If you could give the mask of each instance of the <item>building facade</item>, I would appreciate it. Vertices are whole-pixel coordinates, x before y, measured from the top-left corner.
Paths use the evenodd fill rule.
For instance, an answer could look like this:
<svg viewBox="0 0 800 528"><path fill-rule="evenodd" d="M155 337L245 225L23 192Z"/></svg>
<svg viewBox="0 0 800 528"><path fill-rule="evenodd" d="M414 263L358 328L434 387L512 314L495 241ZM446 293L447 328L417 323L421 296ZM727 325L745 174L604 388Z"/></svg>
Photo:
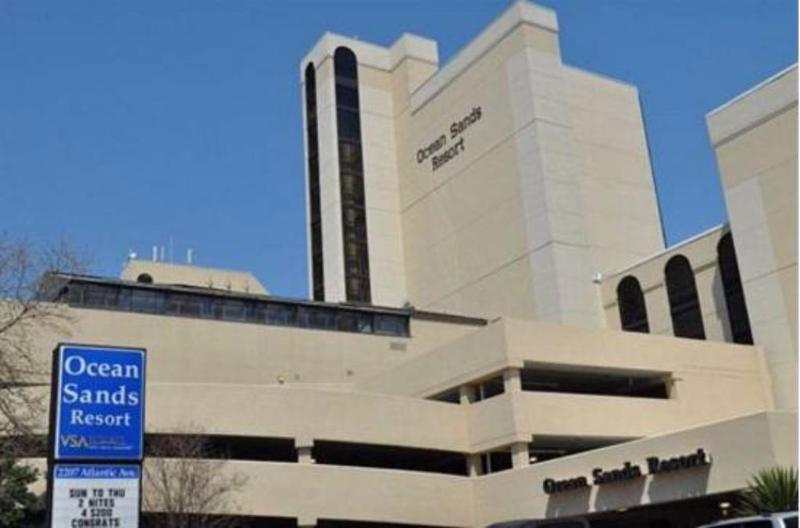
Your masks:
<svg viewBox="0 0 800 528"><path fill-rule="evenodd" d="M717 156L731 222L665 249L636 87L561 63L555 12L522 1L512 5L441 69L434 41L407 34L386 48L327 33L301 62L311 300L275 297L247 273L131 260L119 279L55 273L61 302L73 321L68 334L45 330L35 337L44 360L58 341L146 347L148 354L147 435L201 434L230 456L226 470L248 477L229 512L247 526L476 527L520 519L585 519L593 526L686 528L721 517L752 474L764 467L796 464L797 73L794 66L707 115L711 141Z"/></svg>

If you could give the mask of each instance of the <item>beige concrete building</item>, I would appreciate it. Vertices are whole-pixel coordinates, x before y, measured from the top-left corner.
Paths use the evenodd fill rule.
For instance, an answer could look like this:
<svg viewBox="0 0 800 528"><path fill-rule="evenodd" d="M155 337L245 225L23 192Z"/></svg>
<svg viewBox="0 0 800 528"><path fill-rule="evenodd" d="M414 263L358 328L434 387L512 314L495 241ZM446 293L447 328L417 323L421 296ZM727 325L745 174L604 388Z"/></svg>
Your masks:
<svg viewBox="0 0 800 528"><path fill-rule="evenodd" d="M245 526L394 527L480 527L519 519L581 520L568 526L689 528L724 515L736 492L761 467L796 464L797 79L795 66L708 114L710 137L718 157L730 222L665 249L636 87L561 63L555 12L522 1L511 6L440 69L434 41L406 34L387 48L326 33L300 63L304 110L311 300L276 298L248 273L130 260L119 279L59 274L60 300L73 319L68 335L44 331L36 338L44 362L58 341L145 347L148 355L147 431L151 435L181 435L198 423L204 436L231 458L226 470L249 477L234 506L217 514L236 516Z"/></svg>

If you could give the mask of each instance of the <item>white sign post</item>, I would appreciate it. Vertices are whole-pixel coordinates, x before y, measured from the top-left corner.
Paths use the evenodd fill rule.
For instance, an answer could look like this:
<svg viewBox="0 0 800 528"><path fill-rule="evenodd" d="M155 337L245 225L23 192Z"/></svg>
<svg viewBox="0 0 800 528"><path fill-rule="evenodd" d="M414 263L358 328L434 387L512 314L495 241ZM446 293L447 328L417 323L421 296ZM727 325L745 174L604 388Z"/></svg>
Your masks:
<svg viewBox="0 0 800 528"><path fill-rule="evenodd" d="M140 478L140 467L136 465L56 464L53 473L52 528L139 528Z"/></svg>

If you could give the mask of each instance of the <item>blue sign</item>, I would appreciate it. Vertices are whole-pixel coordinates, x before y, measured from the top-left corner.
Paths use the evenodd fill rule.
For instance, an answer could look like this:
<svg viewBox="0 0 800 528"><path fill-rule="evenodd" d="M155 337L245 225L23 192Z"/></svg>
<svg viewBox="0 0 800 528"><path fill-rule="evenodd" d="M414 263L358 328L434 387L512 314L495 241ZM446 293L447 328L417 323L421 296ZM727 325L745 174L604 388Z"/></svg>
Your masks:
<svg viewBox="0 0 800 528"><path fill-rule="evenodd" d="M126 465L90 464L55 464L53 471L51 517L50 527L55 528L100 527L139 528L141 470L138 464Z"/></svg>
<svg viewBox="0 0 800 528"><path fill-rule="evenodd" d="M55 422L54 439L55 443L54 456L55 460L141 460L143 456L144 397L145 375L145 350L139 349L76 345L60 345L57 351L57 369Z"/></svg>

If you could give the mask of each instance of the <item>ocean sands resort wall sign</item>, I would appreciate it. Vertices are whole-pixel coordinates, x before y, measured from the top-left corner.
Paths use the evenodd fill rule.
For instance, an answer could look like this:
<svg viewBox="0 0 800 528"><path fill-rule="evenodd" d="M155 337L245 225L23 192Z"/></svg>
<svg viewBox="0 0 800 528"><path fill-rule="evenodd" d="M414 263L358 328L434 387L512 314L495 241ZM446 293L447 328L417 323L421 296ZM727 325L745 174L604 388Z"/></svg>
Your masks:
<svg viewBox="0 0 800 528"><path fill-rule="evenodd" d="M482 109L480 105L472 108L471 112L459 120L451 123L447 131L425 146L418 149L416 153L416 160L419 165L430 159L432 171L435 171L465 151L465 144L463 135L465 131L480 120L482 116Z"/></svg>
<svg viewBox="0 0 800 528"><path fill-rule="evenodd" d="M544 479L542 486L544 492L548 495L561 492L587 488L593 485L601 485L609 483L633 480L649 474L654 475L673 472L698 467L711 465L712 460L709 454L699 447L694 453L669 458L647 457L645 470L641 465L626 461L621 467L608 470L601 468L594 468L591 473L591 480L585 476L581 476L557 480L550 478Z"/></svg>

